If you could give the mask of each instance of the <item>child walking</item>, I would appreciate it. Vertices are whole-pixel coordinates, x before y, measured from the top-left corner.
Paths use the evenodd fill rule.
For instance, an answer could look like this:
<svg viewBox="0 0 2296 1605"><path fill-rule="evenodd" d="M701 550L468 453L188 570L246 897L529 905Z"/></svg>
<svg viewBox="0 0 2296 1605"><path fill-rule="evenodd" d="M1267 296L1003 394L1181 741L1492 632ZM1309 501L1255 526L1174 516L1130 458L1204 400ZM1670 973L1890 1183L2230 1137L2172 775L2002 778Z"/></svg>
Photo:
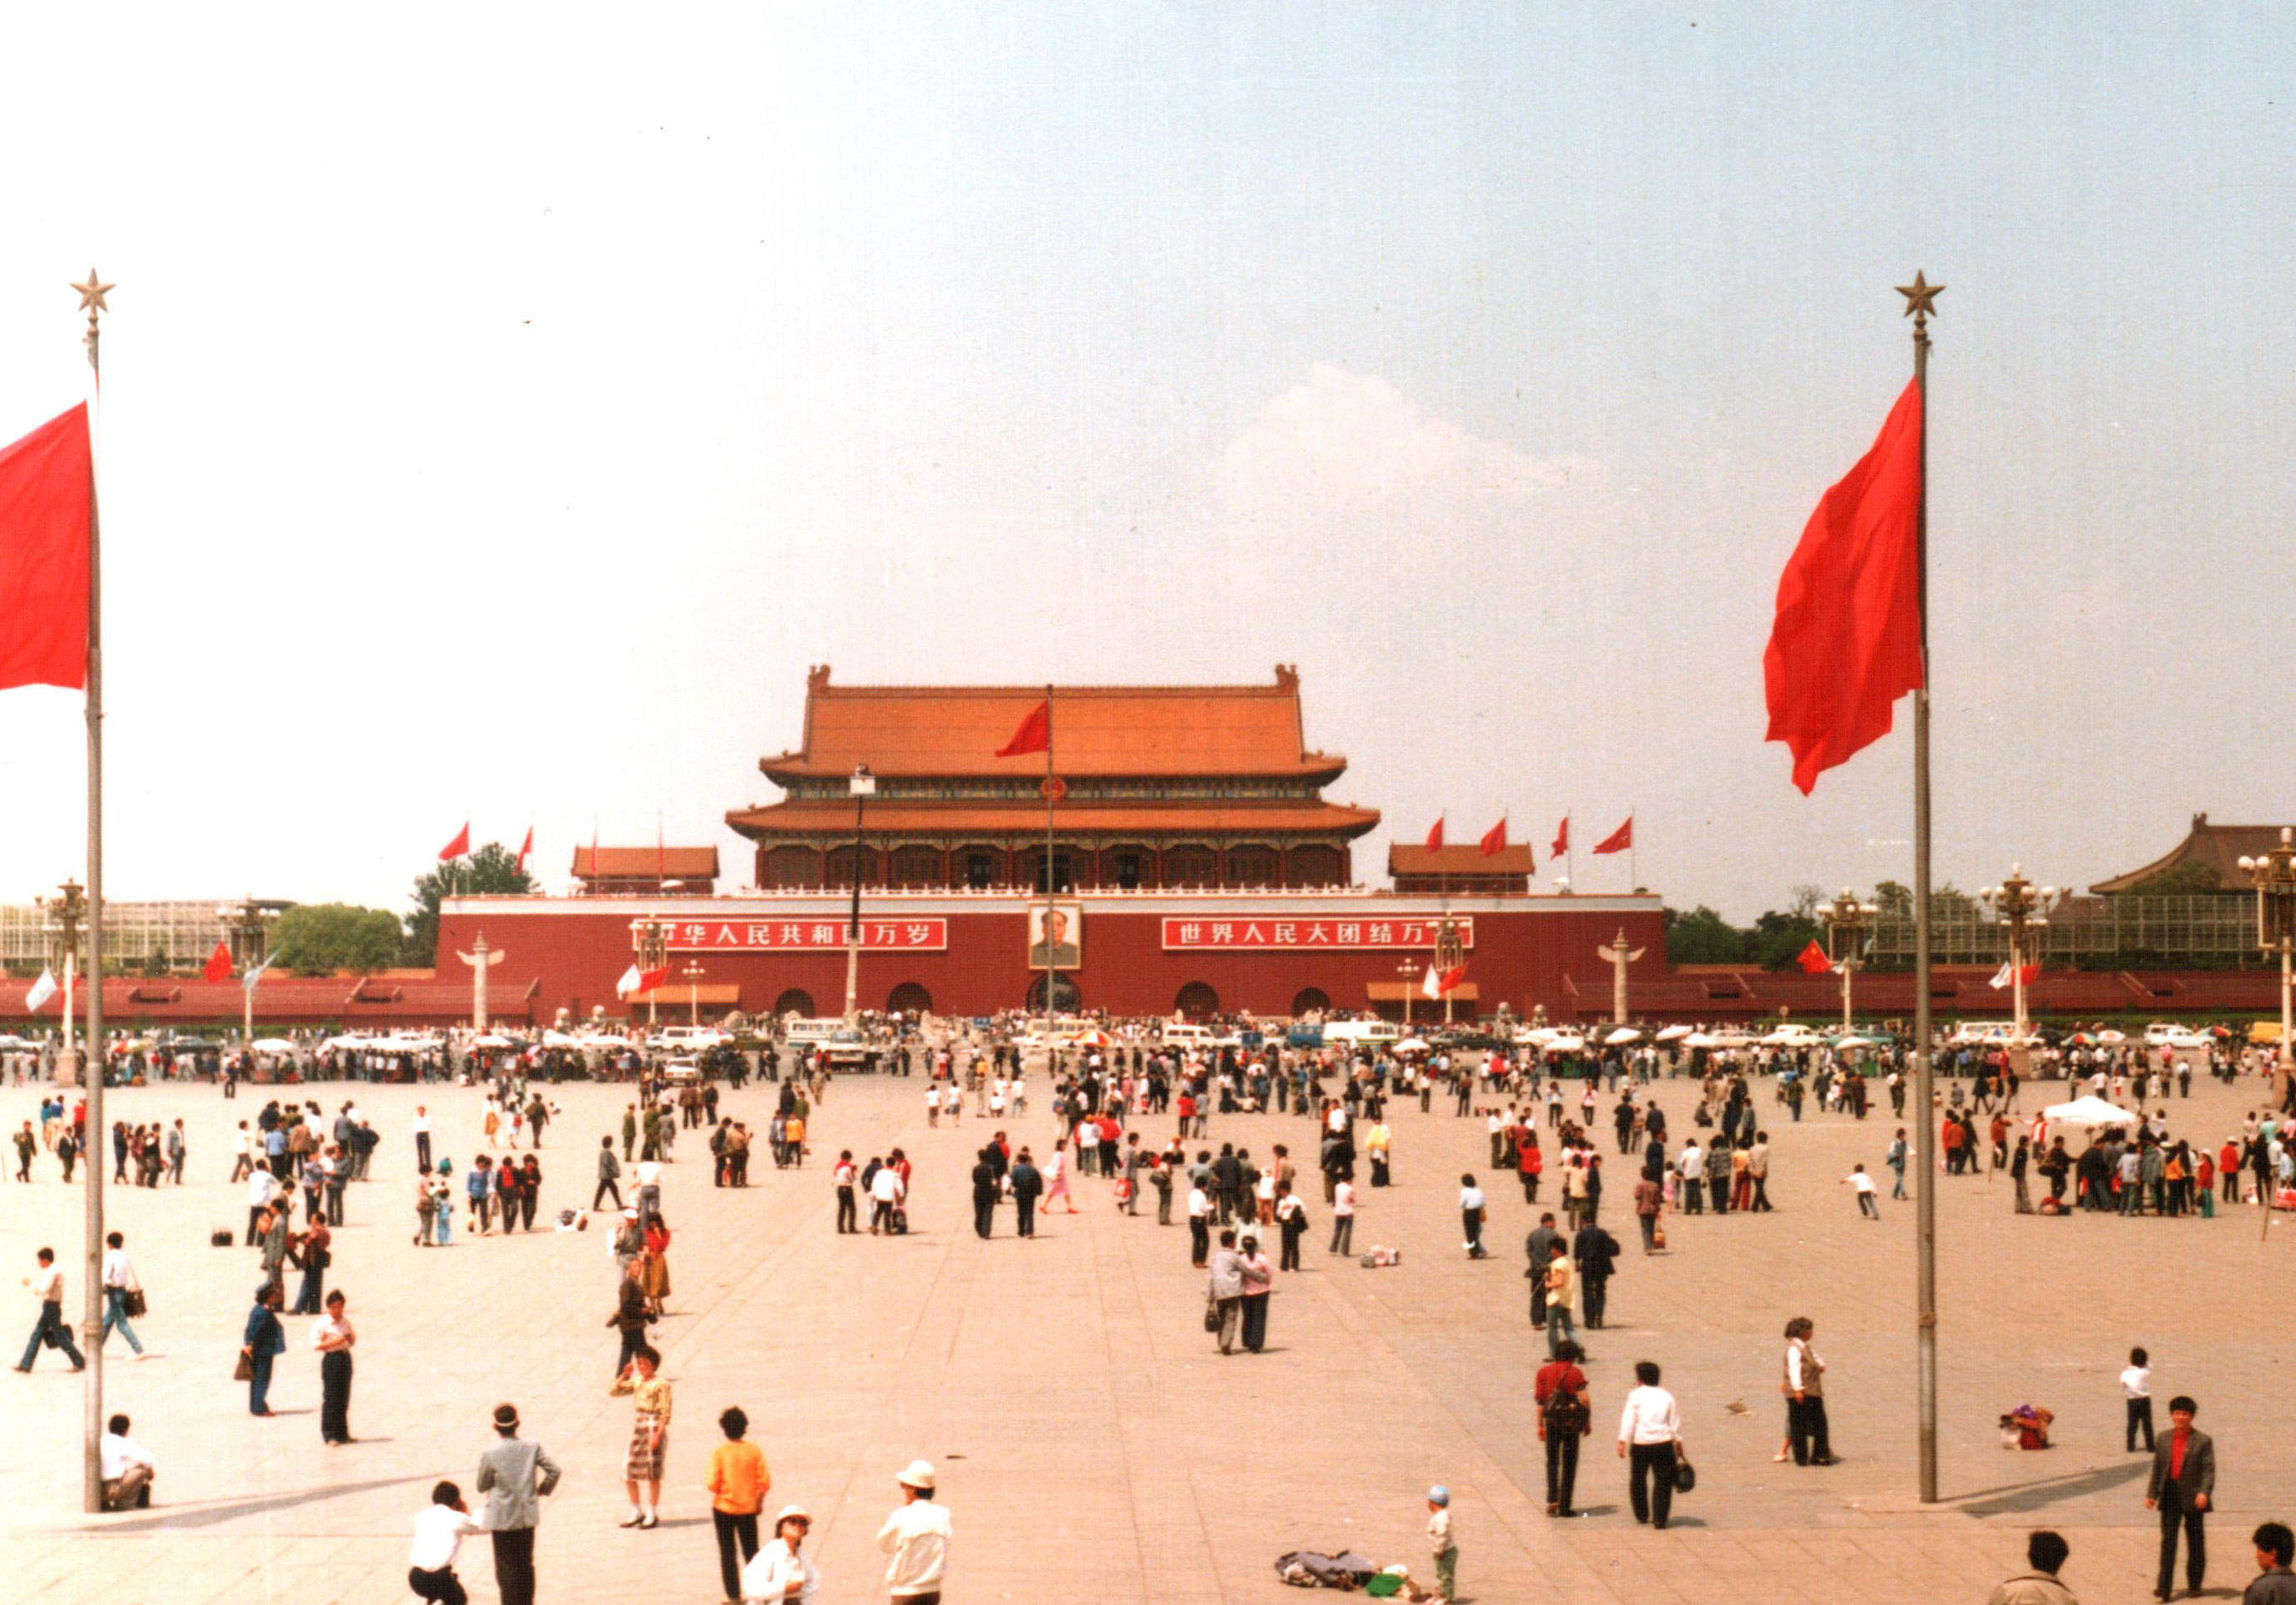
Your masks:
<svg viewBox="0 0 2296 1605"><path fill-rule="evenodd" d="M1861 1163L1854 1166L1852 1175L1843 1179L1843 1184L1851 1185L1856 1192L1857 1203L1862 1214L1878 1222L1880 1218L1875 1185Z"/></svg>

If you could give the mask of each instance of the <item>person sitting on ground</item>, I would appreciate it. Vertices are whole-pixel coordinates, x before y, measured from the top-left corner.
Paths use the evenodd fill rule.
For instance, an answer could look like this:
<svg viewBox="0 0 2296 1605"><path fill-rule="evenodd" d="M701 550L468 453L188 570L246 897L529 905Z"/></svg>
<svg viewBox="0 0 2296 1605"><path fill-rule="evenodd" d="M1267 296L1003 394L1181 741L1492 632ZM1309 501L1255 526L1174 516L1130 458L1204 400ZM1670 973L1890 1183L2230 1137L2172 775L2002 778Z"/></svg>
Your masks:
<svg viewBox="0 0 2296 1605"><path fill-rule="evenodd" d="M150 1485L156 1473L156 1462L151 1454L127 1436L133 1423L126 1413L111 1414L99 1445L102 1503L105 1511L150 1507Z"/></svg>

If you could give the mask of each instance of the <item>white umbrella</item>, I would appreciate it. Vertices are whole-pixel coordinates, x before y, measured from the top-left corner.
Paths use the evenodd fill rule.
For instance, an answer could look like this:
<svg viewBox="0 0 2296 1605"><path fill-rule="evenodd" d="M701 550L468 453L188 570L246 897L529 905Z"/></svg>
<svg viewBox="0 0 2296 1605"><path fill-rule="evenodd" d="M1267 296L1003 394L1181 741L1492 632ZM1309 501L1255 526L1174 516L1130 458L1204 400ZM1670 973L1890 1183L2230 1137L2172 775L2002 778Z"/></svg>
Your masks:
<svg viewBox="0 0 2296 1605"><path fill-rule="evenodd" d="M2117 1044L2128 1041L2125 1033L2112 1029L2099 1031L2097 1037L2098 1042Z"/></svg>
<svg viewBox="0 0 2296 1605"><path fill-rule="evenodd" d="M1572 1035L1560 1034L1552 1038L1546 1045L1549 1051L1561 1052L1583 1051L1587 1044L1583 1037Z"/></svg>
<svg viewBox="0 0 2296 1605"><path fill-rule="evenodd" d="M1415 1036L1397 1042L1390 1051L1396 1053L1423 1053L1430 1051L1428 1043Z"/></svg>
<svg viewBox="0 0 2296 1605"><path fill-rule="evenodd" d="M511 1039L497 1033L490 1032L473 1038L473 1045L492 1048L505 1048L516 1045Z"/></svg>
<svg viewBox="0 0 2296 1605"><path fill-rule="evenodd" d="M2091 1093L2069 1102L2045 1109L2044 1118L2052 1123L2084 1126L2120 1126L2134 1128L2141 1124L2141 1118L2133 1112L2119 1108Z"/></svg>
<svg viewBox="0 0 2296 1605"><path fill-rule="evenodd" d="M1611 1031L1603 1039L1607 1045L1615 1045L1640 1041L1644 1033L1636 1028L1621 1027Z"/></svg>
<svg viewBox="0 0 2296 1605"><path fill-rule="evenodd" d="M1683 1046L1693 1048L1713 1048L1719 1045L1719 1039L1703 1032L1693 1032L1680 1039Z"/></svg>
<svg viewBox="0 0 2296 1605"><path fill-rule="evenodd" d="M274 1054L291 1054L297 1051L297 1045L291 1041L277 1038L258 1039L250 1044L253 1052Z"/></svg>
<svg viewBox="0 0 2296 1605"><path fill-rule="evenodd" d="M1694 1035L1693 1028L1685 1025L1677 1024L1663 1028L1656 1035L1656 1040L1662 1042L1678 1041Z"/></svg>
<svg viewBox="0 0 2296 1605"><path fill-rule="evenodd" d="M1849 1049L1867 1048L1874 1045L1874 1040L1852 1035L1836 1039L1833 1045L1837 1051Z"/></svg>

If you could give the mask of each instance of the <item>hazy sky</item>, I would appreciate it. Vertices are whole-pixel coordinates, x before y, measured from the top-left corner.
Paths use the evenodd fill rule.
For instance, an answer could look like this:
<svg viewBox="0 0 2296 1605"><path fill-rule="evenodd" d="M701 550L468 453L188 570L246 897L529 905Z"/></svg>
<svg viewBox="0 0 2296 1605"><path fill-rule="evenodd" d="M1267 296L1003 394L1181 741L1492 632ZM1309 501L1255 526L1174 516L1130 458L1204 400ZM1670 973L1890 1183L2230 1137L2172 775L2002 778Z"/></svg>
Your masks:
<svg viewBox="0 0 2296 1605"><path fill-rule="evenodd" d="M1760 664L1777 575L1819 493L1864 451L1909 369L1898 283L1943 280L1931 404L1939 875L1972 886L2009 868L2084 885L2165 850L2197 808L2232 822L2285 817L2296 765L2284 735L2291 434L2291 12L2265 6L2076 7L1414 4L278 8L12 9L0 25L0 140L13 153L0 264L0 440L77 400L83 377L70 280L94 264L119 283L106 335L105 543L111 895L340 897L393 905L463 819L513 844L532 819L549 879L586 839L717 841L747 878L723 811L774 796L754 761L796 742L809 662L849 683L1257 682L1300 663L1311 741L1353 760L1332 798L1380 807L1406 839L1447 810L1456 839L1505 811L1540 849L1567 807L1586 842L1636 807L1644 882L1747 918L1800 883L1907 877L1910 752L1904 729L1800 798L1765 729ZM81 863L78 700L29 690L0 697L0 901L29 897ZM1581 862L1583 888L1622 886L1624 861Z"/></svg>

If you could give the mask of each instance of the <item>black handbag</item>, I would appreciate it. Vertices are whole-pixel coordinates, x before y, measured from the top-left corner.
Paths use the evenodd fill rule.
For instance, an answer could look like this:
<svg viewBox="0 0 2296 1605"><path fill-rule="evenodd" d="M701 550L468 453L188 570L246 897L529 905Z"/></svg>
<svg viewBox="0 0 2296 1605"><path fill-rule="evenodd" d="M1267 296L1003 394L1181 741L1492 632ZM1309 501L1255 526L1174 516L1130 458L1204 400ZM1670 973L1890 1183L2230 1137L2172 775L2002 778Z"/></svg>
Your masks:
<svg viewBox="0 0 2296 1605"><path fill-rule="evenodd" d="M1208 1298L1204 1316L1204 1331L1208 1333L1218 1333L1220 1324L1220 1314L1218 1301Z"/></svg>
<svg viewBox="0 0 2296 1605"><path fill-rule="evenodd" d="M1687 1494L1694 1489L1696 1483L1696 1473L1693 1464L1677 1452L1674 1475L1675 1487L1677 1493Z"/></svg>

